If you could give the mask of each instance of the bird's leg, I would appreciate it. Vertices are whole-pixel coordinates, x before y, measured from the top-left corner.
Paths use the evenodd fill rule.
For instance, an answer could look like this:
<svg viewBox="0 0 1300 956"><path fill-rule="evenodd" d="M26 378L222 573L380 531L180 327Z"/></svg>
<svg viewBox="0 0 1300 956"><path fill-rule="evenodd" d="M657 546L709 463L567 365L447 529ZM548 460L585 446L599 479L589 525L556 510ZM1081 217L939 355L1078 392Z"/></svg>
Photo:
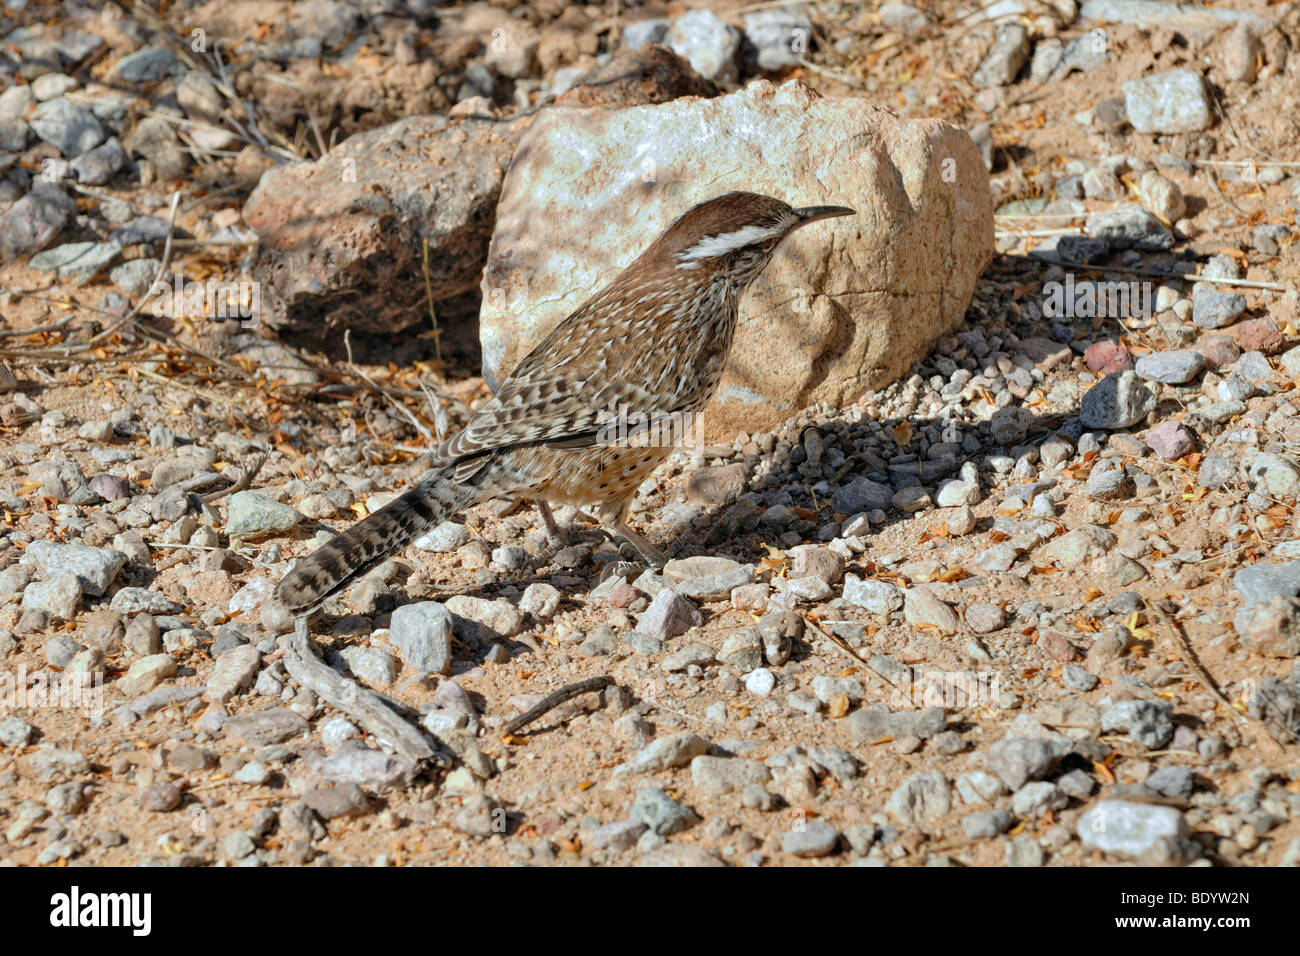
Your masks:
<svg viewBox="0 0 1300 956"><path fill-rule="evenodd" d="M667 559L665 554L655 547L641 535L633 530L623 520L608 526L608 530L624 539L633 545L650 568L662 568Z"/></svg>
<svg viewBox="0 0 1300 956"><path fill-rule="evenodd" d="M561 528L554 516L546 499L536 498L533 500L539 514L542 518L548 537L548 544L552 553L573 542L581 539L580 528L572 525L566 528ZM578 509L578 514L584 517L593 517L582 509ZM601 526L606 527L602 522Z"/></svg>
<svg viewBox="0 0 1300 956"><path fill-rule="evenodd" d="M534 498L533 500L536 508L543 521L547 534L549 543L553 549L558 550L568 542L568 535L557 523L547 501L541 498Z"/></svg>
<svg viewBox="0 0 1300 956"><path fill-rule="evenodd" d="M630 497L624 500L604 503L596 509L596 516L603 529L612 536L625 540L635 548L647 567L657 569L662 567L667 557L641 535L629 527L626 520L632 499ZM633 570L630 562L619 562L616 566L616 573Z"/></svg>

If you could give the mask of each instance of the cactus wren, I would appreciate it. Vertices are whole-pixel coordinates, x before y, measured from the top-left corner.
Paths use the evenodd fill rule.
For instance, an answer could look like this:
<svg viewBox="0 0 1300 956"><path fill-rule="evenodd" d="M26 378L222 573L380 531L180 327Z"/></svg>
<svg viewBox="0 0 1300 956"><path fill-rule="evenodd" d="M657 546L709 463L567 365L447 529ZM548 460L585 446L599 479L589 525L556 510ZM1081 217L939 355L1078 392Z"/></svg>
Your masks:
<svg viewBox="0 0 1300 956"><path fill-rule="evenodd" d="M855 214L840 206L791 207L775 198L735 191L699 204L683 214L612 282L559 324L525 358L465 428L436 449L435 466L416 486L297 563L278 585L274 597L279 609L299 618L435 524L479 501L499 496L525 496L556 503L596 504L596 516L605 528L627 540L653 566L663 563L658 551L625 524L626 512L641 481L671 453L671 447L639 441L605 441L608 409L632 409L642 421L689 415L703 408L719 382L731 347L741 294L766 266L777 246L795 229L821 219Z"/></svg>

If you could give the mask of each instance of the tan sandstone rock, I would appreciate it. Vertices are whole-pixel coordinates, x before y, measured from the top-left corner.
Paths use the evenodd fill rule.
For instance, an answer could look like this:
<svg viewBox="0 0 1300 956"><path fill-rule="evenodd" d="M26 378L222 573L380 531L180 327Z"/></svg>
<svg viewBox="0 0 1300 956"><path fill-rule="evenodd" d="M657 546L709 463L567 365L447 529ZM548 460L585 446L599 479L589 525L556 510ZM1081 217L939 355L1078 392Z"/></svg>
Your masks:
<svg viewBox="0 0 1300 956"><path fill-rule="evenodd" d="M846 404L896 378L960 322L992 252L993 212L985 166L967 133L940 120L909 120L861 98L825 98L795 80L778 87L761 80L732 95L621 109L553 109L538 115L520 142L501 194L484 280L480 330L486 376L499 382L553 326L614 278L676 217L696 203L737 188L769 194L795 205L838 204L856 207L859 215L803 230L789 241L744 298L729 369L703 418L708 441L769 428L813 401Z"/></svg>

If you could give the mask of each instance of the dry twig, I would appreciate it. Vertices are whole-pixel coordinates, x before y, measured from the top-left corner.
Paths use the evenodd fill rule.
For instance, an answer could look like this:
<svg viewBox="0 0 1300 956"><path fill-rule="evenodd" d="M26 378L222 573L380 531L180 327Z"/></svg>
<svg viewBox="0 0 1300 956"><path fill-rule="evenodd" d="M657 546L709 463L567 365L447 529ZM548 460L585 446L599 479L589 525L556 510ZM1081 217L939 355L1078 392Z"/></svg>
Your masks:
<svg viewBox="0 0 1300 956"><path fill-rule="evenodd" d="M509 736L561 704L582 694L603 689L614 684L612 678L605 676L600 676L567 685L543 698L537 705L508 722L502 729L503 735Z"/></svg>
<svg viewBox="0 0 1300 956"><path fill-rule="evenodd" d="M200 496L202 501L209 503L244 490L248 488L267 460L268 451L261 451L251 468L246 467L244 475L236 482L227 488Z"/></svg>
<svg viewBox="0 0 1300 956"><path fill-rule="evenodd" d="M1245 718L1235 708L1219 688L1215 680L1201 664L1185 635L1180 624L1165 608L1162 601L1155 600L1146 602L1166 626L1181 657L1207 691L1232 714L1239 720L1245 722Z"/></svg>
<svg viewBox="0 0 1300 956"><path fill-rule="evenodd" d="M299 684L347 715L359 721L369 733L403 759L419 762L434 758L437 752L420 731L389 707L379 696L337 673L317 656L318 649L310 637L305 616L295 621L295 632L285 643L284 665L287 671Z"/></svg>

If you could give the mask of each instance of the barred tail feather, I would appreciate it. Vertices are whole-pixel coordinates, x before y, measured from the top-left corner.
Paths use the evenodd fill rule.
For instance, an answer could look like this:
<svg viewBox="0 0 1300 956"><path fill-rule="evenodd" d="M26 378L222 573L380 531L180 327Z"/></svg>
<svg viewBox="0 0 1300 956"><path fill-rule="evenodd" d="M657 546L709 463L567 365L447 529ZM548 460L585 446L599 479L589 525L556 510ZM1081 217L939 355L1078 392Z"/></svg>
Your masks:
<svg viewBox="0 0 1300 956"><path fill-rule="evenodd" d="M438 470L378 511L329 541L295 565L277 586L272 599L294 618L310 613L329 598L391 555L400 551L431 526L462 510L479 497L477 486L454 481L452 465Z"/></svg>

